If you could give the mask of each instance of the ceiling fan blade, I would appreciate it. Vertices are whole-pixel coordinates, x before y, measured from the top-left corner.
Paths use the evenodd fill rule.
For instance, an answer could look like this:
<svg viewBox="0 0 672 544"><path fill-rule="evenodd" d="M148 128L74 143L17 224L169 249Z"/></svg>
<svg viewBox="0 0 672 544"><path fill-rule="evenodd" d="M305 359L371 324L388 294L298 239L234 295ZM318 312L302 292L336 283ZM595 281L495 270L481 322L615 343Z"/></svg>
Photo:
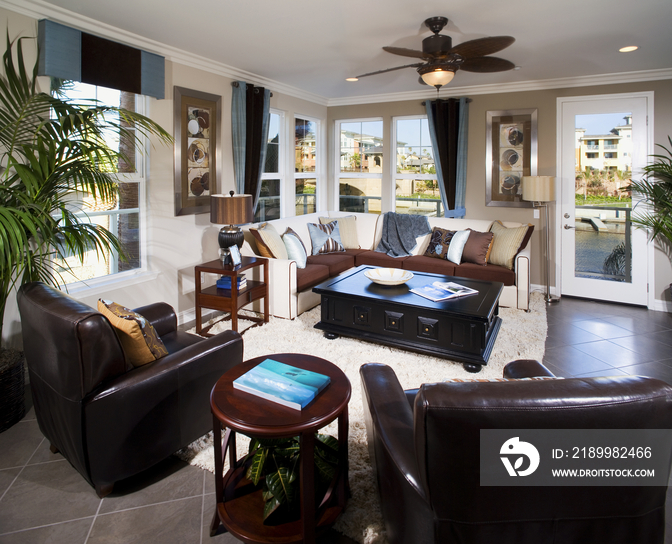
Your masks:
<svg viewBox="0 0 672 544"><path fill-rule="evenodd" d="M476 39L461 43L453 47L449 52L457 54L465 58L480 57L492 54L508 47L515 42L515 38L508 36L495 36Z"/></svg>
<svg viewBox="0 0 672 544"><path fill-rule="evenodd" d="M366 77L368 76L380 74L405 68L411 67L416 68L424 65L426 63L413 63L415 64L410 64L402 66L381 70L360 75L356 76L358 78Z"/></svg>
<svg viewBox="0 0 672 544"><path fill-rule="evenodd" d="M404 48L386 46L382 48L387 52L397 55L419 58L428 58L431 57L422 51L420 51Z"/></svg>
<svg viewBox="0 0 672 544"><path fill-rule="evenodd" d="M501 58L484 56L484 57L467 58L460 66L460 69L468 72L474 72L483 73L505 71L515 68L515 65L509 61Z"/></svg>

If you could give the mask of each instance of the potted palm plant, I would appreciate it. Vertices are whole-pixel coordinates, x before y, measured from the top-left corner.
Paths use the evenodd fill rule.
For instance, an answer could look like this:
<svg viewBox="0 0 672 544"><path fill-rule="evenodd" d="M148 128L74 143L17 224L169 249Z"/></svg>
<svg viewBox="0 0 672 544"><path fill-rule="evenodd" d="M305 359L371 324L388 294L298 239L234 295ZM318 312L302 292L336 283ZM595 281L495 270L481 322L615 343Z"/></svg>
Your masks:
<svg viewBox="0 0 672 544"><path fill-rule="evenodd" d="M0 343L6 304L11 293L22 284L38 280L57 286L63 283L62 272L68 268L64 257L74 255L81 263L87 251L95 249L100 256L114 250L124 259L124 251L118 238L106 228L89 222L85 216L81 196L86 194L98 201L112 201L118 192L116 170L118 165L127 158L122 151L115 150L106 142L105 135L113 132L134 146L140 137L155 135L164 143L172 142L172 137L155 122L135 112L121 108L105 106L93 101L81 104L40 91L37 85L37 60L32 70L27 69L22 44L23 38L13 41L7 35L7 47L2 59L4 75L0 77ZM16 377L16 353L0 347L0 432L23 417L23 362L20 366L20 378ZM20 399L12 403L21 406L2 407L3 399L8 400L2 386L10 381L19 383ZM16 383L11 383L12 390L17 389ZM3 412L12 414L8 419Z"/></svg>
<svg viewBox="0 0 672 544"><path fill-rule="evenodd" d="M633 215L632 222L639 227L649 229L650 240L656 240L668 254L672 256L672 138L668 136L669 148L661 144L656 144L667 154L655 154L651 156L655 161L643 169L645 174L642 180L634 181L626 189L638 193L643 203L647 204L648 208L637 215Z"/></svg>

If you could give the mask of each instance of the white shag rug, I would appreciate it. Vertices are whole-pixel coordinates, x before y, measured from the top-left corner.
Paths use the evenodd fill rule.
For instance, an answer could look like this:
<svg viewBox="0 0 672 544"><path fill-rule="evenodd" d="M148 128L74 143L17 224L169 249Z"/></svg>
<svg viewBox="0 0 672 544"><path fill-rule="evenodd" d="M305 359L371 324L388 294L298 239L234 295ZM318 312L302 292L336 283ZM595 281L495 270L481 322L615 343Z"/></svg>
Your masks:
<svg viewBox="0 0 672 544"><path fill-rule="evenodd" d="M369 362L384 363L393 368L403 388L418 388L421 384L456 378L500 378L505 364L516 359L543 359L547 326L545 302L541 293L532 293L530 312L500 307L500 316L503 322L487 365L477 374L467 373L461 363L405 351L344 337L333 340L325 339L322 332L312 327L321 319L319 306L292 320L271 317L269 323L246 331L243 335L245 360L275 353L302 353L325 358L341 368L351 382L352 396L349 405L349 479L352 495L334 528L361 544L387 544L376 484L369 458L359 372L360 365ZM189 463L214 472L214 458L212 432L179 451L177 455ZM210 332L214 334L231 328L231 321L216 323ZM247 453L248 441L241 437L237 442L239 457ZM337 426L335 422L320 431L337 436ZM244 331L249 322L239 321L239 330Z"/></svg>

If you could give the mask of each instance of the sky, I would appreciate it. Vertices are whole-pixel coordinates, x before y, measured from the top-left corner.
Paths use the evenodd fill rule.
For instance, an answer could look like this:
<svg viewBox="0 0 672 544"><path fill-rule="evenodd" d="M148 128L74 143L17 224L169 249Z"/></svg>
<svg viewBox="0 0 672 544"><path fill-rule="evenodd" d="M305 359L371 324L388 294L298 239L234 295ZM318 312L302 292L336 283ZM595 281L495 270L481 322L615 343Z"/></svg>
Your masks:
<svg viewBox="0 0 672 544"><path fill-rule="evenodd" d="M607 134L615 127L625 123L624 116L627 115L631 115L628 113L611 113L607 114L602 114L580 115L576 115L576 128L586 128L586 135L602 135Z"/></svg>

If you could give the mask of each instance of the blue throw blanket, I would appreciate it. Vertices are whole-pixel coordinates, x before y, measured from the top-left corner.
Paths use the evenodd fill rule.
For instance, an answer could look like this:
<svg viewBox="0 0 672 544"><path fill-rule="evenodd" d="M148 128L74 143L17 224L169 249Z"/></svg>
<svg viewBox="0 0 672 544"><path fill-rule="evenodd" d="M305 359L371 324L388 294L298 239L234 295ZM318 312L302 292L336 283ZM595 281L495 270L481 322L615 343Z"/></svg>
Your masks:
<svg viewBox="0 0 672 544"><path fill-rule="evenodd" d="M429 234L431 231L427 217L418 215L398 214L394 212L386 212L383 217L383 228L381 241L375 249L375 251L385 253L390 256L396 257L409 256L416 245L416 237Z"/></svg>

